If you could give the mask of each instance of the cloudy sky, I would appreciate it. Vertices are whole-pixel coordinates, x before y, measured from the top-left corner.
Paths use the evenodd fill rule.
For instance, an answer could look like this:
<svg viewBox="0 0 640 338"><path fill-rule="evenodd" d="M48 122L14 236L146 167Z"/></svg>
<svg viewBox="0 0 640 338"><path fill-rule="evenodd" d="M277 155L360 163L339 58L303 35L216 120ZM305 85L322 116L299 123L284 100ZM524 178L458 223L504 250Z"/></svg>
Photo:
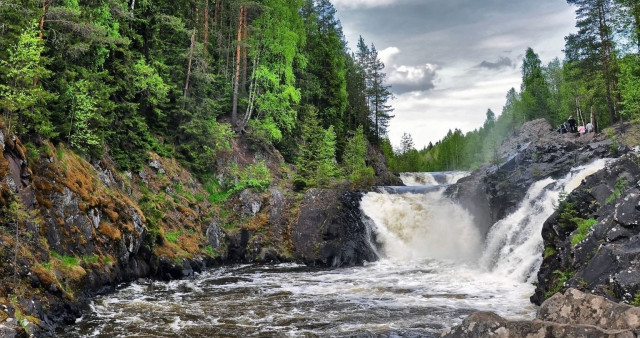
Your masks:
<svg viewBox="0 0 640 338"><path fill-rule="evenodd" d="M507 91L514 86L519 91L521 80L520 68L526 47L532 47L545 64L557 57L562 59L565 35L575 31L574 9L563 0L332 0L352 50L361 34L368 44L374 43L385 65L389 83L396 98L392 103L396 117L390 123L389 136L394 145L398 145L403 132L410 133L418 149L445 136L449 129L459 128L465 133L481 126L488 108L499 114L504 104Z"/></svg>

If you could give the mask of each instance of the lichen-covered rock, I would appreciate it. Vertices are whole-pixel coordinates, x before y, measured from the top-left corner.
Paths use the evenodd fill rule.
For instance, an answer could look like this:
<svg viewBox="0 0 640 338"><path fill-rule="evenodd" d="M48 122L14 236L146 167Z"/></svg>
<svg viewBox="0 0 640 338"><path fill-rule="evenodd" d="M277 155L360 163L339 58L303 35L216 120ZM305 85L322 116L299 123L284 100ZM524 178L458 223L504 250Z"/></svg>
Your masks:
<svg viewBox="0 0 640 338"><path fill-rule="evenodd" d="M442 331L441 337L453 338L470 337L468 338L495 337L513 338L530 337L550 338L559 337L574 338L583 337L603 337L630 338L637 337L640 332L640 308L612 302L602 297L586 294L574 289L569 289L563 294L558 293L543 303L539 310L535 320L527 321L507 320L494 313L486 312L475 313L466 318L461 325Z"/></svg>
<svg viewBox="0 0 640 338"><path fill-rule="evenodd" d="M294 257L310 265L317 265L335 267L359 265L366 261L374 261L378 259L370 243L370 235L363 221L359 206L362 194L358 192L323 189L310 189L305 195L297 222L293 224L291 234L294 250Z"/></svg>

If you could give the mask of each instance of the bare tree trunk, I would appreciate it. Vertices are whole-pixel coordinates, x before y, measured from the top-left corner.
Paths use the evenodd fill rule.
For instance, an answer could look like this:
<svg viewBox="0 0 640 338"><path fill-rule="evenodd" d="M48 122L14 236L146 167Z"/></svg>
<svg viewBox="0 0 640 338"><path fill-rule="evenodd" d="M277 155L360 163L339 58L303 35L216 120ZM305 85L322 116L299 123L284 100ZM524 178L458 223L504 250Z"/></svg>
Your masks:
<svg viewBox="0 0 640 338"><path fill-rule="evenodd" d="M193 57L195 45L195 41L196 31L197 33L196 25L194 25L193 31L191 37L190 48L189 52L188 65L187 74L185 83L184 94L184 104L186 108L186 99L188 94L190 77L191 73ZM198 20L198 10L196 7L196 24Z"/></svg>
<svg viewBox="0 0 640 338"><path fill-rule="evenodd" d="M209 36L209 0L205 0L204 15L204 24L203 51L205 57L207 54L207 47Z"/></svg>
<svg viewBox="0 0 640 338"><path fill-rule="evenodd" d="M43 39L43 32L45 20L45 18L47 10L47 0L42 0L42 12L39 24L39 40L42 41ZM38 83L38 79L36 75L33 80L33 88L36 88Z"/></svg>
<svg viewBox="0 0 640 338"><path fill-rule="evenodd" d="M235 65L234 89L233 93L232 112L232 128L236 131L238 131L237 114L238 106L239 84L240 71L241 61L241 53L242 31L242 27L244 11L244 5L241 3L239 11L239 20L237 34L236 56Z"/></svg>
<svg viewBox="0 0 640 338"><path fill-rule="evenodd" d="M601 56L603 64L603 69L609 114L610 122L611 124L615 123L615 106L612 91L612 85L610 55L610 41L608 38L604 7L601 3L598 7L599 30L601 49Z"/></svg>
<svg viewBox="0 0 640 338"><path fill-rule="evenodd" d="M243 119L242 124L240 130L244 131L246 126L250 119L253 112L255 100L256 92L256 84L257 78L253 74L249 90L249 103ZM254 70L258 67L259 61L260 51L254 58L253 65Z"/></svg>
<svg viewBox="0 0 640 338"><path fill-rule="evenodd" d="M247 47L246 43L248 35L247 30L248 25L247 22L247 10L245 9L242 21L243 23L243 40L245 43L242 47L242 61L243 65L242 66L243 70L241 90L243 94L246 93L247 83Z"/></svg>

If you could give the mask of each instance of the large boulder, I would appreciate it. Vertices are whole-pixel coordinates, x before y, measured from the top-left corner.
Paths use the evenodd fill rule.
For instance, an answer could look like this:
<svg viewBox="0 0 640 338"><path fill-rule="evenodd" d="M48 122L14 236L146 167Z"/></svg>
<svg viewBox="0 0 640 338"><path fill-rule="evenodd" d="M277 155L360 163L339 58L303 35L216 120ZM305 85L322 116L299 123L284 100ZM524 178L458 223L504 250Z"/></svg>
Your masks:
<svg viewBox="0 0 640 338"><path fill-rule="evenodd" d="M441 337L502 337L506 338L511 337L517 338L524 337L610 337L637 337L640 332L640 308L612 302L602 297L583 293L575 289L569 289L564 294L558 293L543 303L539 310L535 320L528 321L522 320L507 320L494 313L488 312L481 312L475 313L466 318L461 325L444 330Z"/></svg>
<svg viewBox="0 0 640 338"><path fill-rule="evenodd" d="M359 192L324 189L311 189L305 194L298 219L292 226L291 235L294 251L294 258L303 261L309 265L334 267L360 265L367 261L374 261L378 259L374 249L371 245L369 232L362 218L359 206L362 196Z"/></svg>

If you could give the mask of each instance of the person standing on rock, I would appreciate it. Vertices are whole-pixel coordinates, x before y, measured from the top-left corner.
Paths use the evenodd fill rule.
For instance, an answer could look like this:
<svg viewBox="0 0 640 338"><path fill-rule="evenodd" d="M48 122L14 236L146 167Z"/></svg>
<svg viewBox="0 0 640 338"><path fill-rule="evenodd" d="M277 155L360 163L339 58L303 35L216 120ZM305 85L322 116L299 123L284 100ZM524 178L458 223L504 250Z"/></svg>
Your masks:
<svg viewBox="0 0 640 338"><path fill-rule="evenodd" d="M589 133L593 132L593 124L590 122L586 124L586 132Z"/></svg>
<svg viewBox="0 0 640 338"><path fill-rule="evenodd" d="M567 121L569 126L569 131L573 133L577 132L576 124L576 120L574 119L572 115L570 115Z"/></svg>

